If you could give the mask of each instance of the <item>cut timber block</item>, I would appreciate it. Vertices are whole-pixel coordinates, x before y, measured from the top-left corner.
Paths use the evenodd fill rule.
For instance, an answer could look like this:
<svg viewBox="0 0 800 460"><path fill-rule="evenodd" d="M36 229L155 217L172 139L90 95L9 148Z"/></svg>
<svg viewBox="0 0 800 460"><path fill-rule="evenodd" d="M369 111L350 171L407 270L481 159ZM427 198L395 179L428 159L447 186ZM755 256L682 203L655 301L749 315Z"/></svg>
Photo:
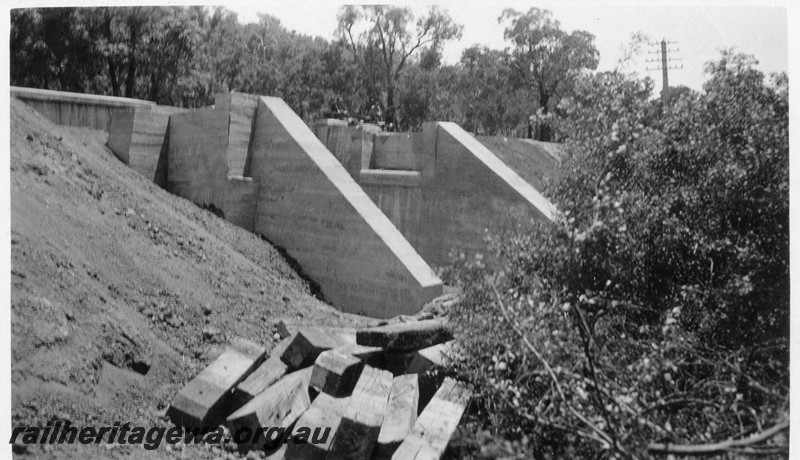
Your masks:
<svg viewBox="0 0 800 460"><path fill-rule="evenodd" d="M452 379L447 378L418 418L411 432L397 449L392 458L399 460L407 460L440 459L444 453L451 437L454 433L467 406L471 393L464 385Z"/></svg>
<svg viewBox="0 0 800 460"><path fill-rule="evenodd" d="M319 436L309 437L308 442L301 443L294 440L289 443L285 455L286 459L320 460L325 459L331 446L333 436L340 424L345 407L350 403L351 398L335 398L322 392L314 400L309 409L304 412L297 421L294 433L297 438L298 430L306 427L312 430L319 430Z"/></svg>
<svg viewBox="0 0 800 460"><path fill-rule="evenodd" d="M454 341L450 341L425 348L417 351L413 356L404 373L413 374L420 373L426 371L431 368L437 366L443 366L447 353L451 351Z"/></svg>
<svg viewBox="0 0 800 460"><path fill-rule="evenodd" d="M244 340L237 340L214 361L185 386L174 398L167 413L176 425L204 428L224 417L224 412L231 402L231 389L241 381L264 360L266 350L257 344Z"/></svg>
<svg viewBox="0 0 800 460"><path fill-rule="evenodd" d="M323 351L317 358L313 367L313 371L311 376L310 385L320 391L333 396L345 396L350 394L358 378L363 367L362 361L354 356L342 353L338 349Z"/></svg>
<svg viewBox="0 0 800 460"><path fill-rule="evenodd" d="M340 335L324 329L308 327L300 329L294 337L282 355L283 361L290 366L291 370L312 365L321 352L331 349L336 348L345 344L343 339Z"/></svg>
<svg viewBox="0 0 800 460"><path fill-rule="evenodd" d="M376 459L389 459L408 434L412 429L417 419L417 411L419 400L419 383L417 374L406 374L394 378L383 421L373 456Z"/></svg>
<svg viewBox="0 0 800 460"><path fill-rule="evenodd" d="M430 320L392 324L373 328L358 330L356 336L358 345L381 347L393 351L410 351L429 347L452 339L452 333L443 320Z"/></svg>
<svg viewBox="0 0 800 460"><path fill-rule="evenodd" d="M341 422L335 432L330 450L329 457L339 459L359 459L366 460L370 459L379 435L392 385L392 374L366 365L344 411Z"/></svg>
<svg viewBox="0 0 800 460"><path fill-rule="evenodd" d="M399 323L414 322L418 321L418 318L408 315L398 315L390 319L382 320L378 321L374 326L375 327Z"/></svg>
<svg viewBox="0 0 800 460"><path fill-rule="evenodd" d="M349 344L334 349L344 354L351 355L357 358L366 364L375 367L382 368L384 361L384 353L382 348L378 347L372 347L364 346L353 343L347 343Z"/></svg>
<svg viewBox="0 0 800 460"><path fill-rule="evenodd" d="M270 356L254 371L243 381L237 385L234 390L233 399L236 405L241 406L251 400L263 391L276 382L289 372L288 366L281 359L282 354L291 342L291 337L278 343L271 352Z"/></svg>
<svg viewBox="0 0 800 460"><path fill-rule="evenodd" d="M292 336L300 330L304 328L312 327L322 329L340 337L347 343L356 343L355 337L356 333L356 329L351 327L343 326L320 326L307 322L301 322L289 320L282 320L277 323L276 328L278 333L282 338L286 338Z"/></svg>
<svg viewBox="0 0 800 460"><path fill-rule="evenodd" d="M303 412L307 410L311 403L307 389L312 369L308 368L287 375L261 393L227 418L227 424L235 441L241 439L254 440L253 444L258 447L263 447L267 440L264 435L264 430L274 427L279 428L287 428L298 419ZM260 430L260 434L257 438L253 435Z"/></svg>

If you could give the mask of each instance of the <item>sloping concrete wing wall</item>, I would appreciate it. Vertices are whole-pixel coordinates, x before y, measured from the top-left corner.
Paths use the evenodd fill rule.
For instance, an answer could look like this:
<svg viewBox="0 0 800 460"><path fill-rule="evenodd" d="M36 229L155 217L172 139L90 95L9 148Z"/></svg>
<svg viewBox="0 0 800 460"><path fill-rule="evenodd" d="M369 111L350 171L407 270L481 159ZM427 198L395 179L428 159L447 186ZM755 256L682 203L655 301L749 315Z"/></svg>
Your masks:
<svg viewBox="0 0 800 460"><path fill-rule="evenodd" d="M255 230L286 250L320 286L326 299L348 311L384 318L417 312L424 303L442 293L442 283L410 244L348 173L346 169L285 103L278 98L262 97L258 108L254 139L252 175L262 183L258 200Z"/></svg>
<svg viewBox="0 0 800 460"><path fill-rule="evenodd" d="M485 252L484 239L488 231L495 234L504 234L518 230L534 219L552 220L556 208L550 202L477 140L454 122L437 122L435 149L435 178L423 182L422 200L424 204L425 235L418 249L425 259L431 264L448 264L452 261L450 254L453 250L470 253Z"/></svg>

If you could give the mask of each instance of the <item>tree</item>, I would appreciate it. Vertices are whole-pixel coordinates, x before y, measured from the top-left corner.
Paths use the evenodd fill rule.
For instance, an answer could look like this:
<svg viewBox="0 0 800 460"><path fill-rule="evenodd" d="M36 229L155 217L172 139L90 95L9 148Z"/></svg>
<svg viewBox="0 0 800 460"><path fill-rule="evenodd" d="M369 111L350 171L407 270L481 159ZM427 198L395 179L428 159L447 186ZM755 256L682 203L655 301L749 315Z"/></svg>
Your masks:
<svg viewBox="0 0 800 460"><path fill-rule="evenodd" d="M432 6L427 15L413 23L414 18L410 9L379 5L343 6L338 15L338 26L337 33L341 41L347 44L361 66L369 74L371 90L375 92L382 90L386 92L386 107L395 105L395 91L399 80L413 54L424 49L437 51L447 40L460 38L462 26L454 24L448 14ZM358 36L354 35L363 22L366 26L366 30Z"/></svg>
<svg viewBox="0 0 800 460"><path fill-rule="evenodd" d="M15 9L11 11L10 45L11 45L10 63L11 83L15 85L37 87L57 90L83 92L90 90L93 75L99 73L98 58L92 45L92 37L86 31L86 24L76 17L74 8L42 8L40 9Z"/></svg>
<svg viewBox="0 0 800 460"><path fill-rule="evenodd" d="M564 95L571 81L584 69L596 69L600 55L594 45L594 36L586 31L575 31L568 33L562 30L558 21L554 20L550 11L532 8L525 14L512 9L505 9L498 21L507 24L503 36L513 44L514 67L522 83L531 86L538 94L538 104L545 116L550 112L551 98L559 98ZM542 140L550 140L549 132L545 132Z"/></svg>
<svg viewBox="0 0 800 460"><path fill-rule="evenodd" d="M472 132L493 135L499 133L510 134L524 122L535 107L530 87L515 84L513 73L512 56L506 51L494 50L477 45L464 50L459 64L461 69L459 84L465 118L463 122Z"/></svg>

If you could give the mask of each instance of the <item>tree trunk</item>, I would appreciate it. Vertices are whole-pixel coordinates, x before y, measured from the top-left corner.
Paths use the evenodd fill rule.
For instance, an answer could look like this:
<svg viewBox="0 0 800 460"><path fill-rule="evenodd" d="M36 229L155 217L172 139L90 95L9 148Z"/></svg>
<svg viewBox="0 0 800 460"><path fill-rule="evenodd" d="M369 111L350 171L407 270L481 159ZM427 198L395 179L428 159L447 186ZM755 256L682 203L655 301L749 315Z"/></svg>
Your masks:
<svg viewBox="0 0 800 460"><path fill-rule="evenodd" d="M158 103L164 102L159 100L160 84L159 84L161 79L158 72L154 71L151 73L150 96L149 100Z"/></svg>
<svg viewBox="0 0 800 460"><path fill-rule="evenodd" d="M128 74L126 80L125 97L131 98L135 98L136 60L134 56L131 56L129 59Z"/></svg>
<svg viewBox="0 0 800 460"><path fill-rule="evenodd" d="M543 122L540 121L539 126L539 140L545 142L550 142L552 136L548 120ZM549 103L550 95L540 89L539 96L539 102L542 109L542 113L546 116L549 112Z"/></svg>
<svg viewBox="0 0 800 460"><path fill-rule="evenodd" d="M539 103L543 110L543 114L545 114L545 115L549 113L549 103L550 95L540 89L539 94Z"/></svg>
<svg viewBox="0 0 800 460"><path fill-rule="evenodd" d="M129 59L128 72L126 80L125 96L129 98L135 98L135 89L137 65L136 56L136 47L138 39L138 25L135 20L130 22L131 31L130 40L131 47L129 55Z"/></svg>
<svg viewBox="0 0 800 460"><path fill-rule="evenodd" d="M396 105L394 103L394 87L393 82L389 81L388 83L387 81L387 107Z"/></svg>
<svg viewBox="0 0 800 460"><path fill-rule="evenodd" d="M120 89L120 85L117 74L116 69L116 65L110 57L107 59L109 71L109 78L111 83L112 89L112 95L119 97L121 94Z"/></svg>

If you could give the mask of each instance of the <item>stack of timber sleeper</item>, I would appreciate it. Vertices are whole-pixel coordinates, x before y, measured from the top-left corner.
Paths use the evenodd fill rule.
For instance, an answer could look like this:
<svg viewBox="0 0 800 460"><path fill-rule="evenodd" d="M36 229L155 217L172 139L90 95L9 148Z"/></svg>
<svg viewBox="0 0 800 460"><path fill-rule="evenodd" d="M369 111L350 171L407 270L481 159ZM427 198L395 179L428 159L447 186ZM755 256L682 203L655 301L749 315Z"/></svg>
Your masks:
<svg viewBox="0 0 800 460"><path fill-rule="evenodd" d="M224 422L242 449L276 450L284 444L283 456L292 459L442 459L472 395L466 386L435 371L453 349L453 337L445 321L438 319L415 321L401 318L398 322L362 329L295 326L281 322L277 329L283 338L267 357L265 348L245 340L235 340L228 349L184 387L174 398L167 413L175 424L197 428L211 428Z"/></svg>

